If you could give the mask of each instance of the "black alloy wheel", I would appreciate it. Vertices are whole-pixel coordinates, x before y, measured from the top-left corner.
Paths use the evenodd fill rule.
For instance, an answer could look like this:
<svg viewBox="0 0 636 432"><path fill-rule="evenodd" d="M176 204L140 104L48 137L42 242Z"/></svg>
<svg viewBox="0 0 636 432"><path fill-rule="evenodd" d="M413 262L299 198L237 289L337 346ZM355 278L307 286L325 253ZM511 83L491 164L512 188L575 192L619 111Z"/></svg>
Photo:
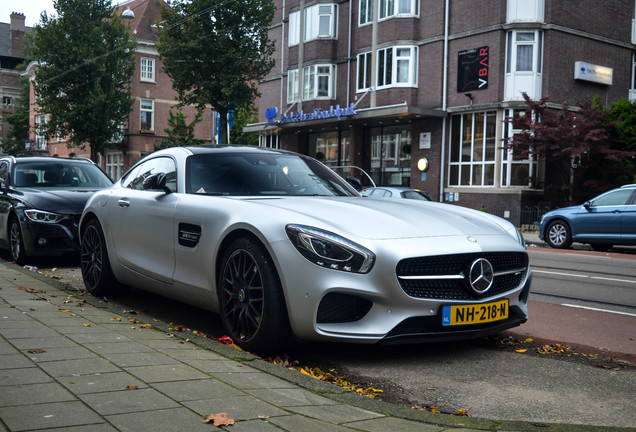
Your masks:
<svg viewBox="0 0 636 432"><path fill-rule="evenodd" d="M10 242L10 250L12 259L19 265L23 265L26 258L26 254L20 225L18 220L14 215L11 219L9 232Z"/></svg>
<svg viewBox="0 0 636 432"><path fill-rule="evenodd" d="M268 254L258 242L248 238L239 238L231 243L224 256L219 277L218 290L222 323L228 334L236 344L248 351L263 353L275 352L286 340L289 333L289 325L281 286L275 269Z"/></svg>
<svg viewBox="0 0 636 432"><path fill-rule="evenodd" d="M83 231L81 241L81 253L80 262L82 275L86 289L92 294L96 296L103 296L107 294L113 294L116 292L117 284L112 272L109 260L105 240L101 226L97 220L90 220Z"/></svg>

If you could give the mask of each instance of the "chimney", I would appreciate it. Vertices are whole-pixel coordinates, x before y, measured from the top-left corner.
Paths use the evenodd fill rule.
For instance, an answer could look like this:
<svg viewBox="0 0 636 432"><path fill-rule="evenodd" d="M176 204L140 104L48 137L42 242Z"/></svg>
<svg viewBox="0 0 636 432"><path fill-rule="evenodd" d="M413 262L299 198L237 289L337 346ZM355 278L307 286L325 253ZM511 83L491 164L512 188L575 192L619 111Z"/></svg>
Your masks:
<svg viewBox="0 0 636 432"><path fill-rule="evenodd" d="M10 56L22 58L24 56L23 49L23 39L26 30L25 25L25 14L13 12L10 16Z"/></svg>

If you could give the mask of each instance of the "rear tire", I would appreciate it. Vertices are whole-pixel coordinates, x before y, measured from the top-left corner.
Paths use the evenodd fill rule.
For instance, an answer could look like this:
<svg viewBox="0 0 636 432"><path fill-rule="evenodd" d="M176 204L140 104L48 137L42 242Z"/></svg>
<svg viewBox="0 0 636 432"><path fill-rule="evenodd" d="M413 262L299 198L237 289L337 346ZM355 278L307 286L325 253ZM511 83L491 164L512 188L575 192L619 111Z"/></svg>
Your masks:
<svg viewBox="0 0 636 432"><path fill-rule="evenodd" d="M119 290L119 285L112 272L109 261L107 248L102 228L99 222L95 219L88 222L82 233L81 242L81 271L85 287L88 292L95 296L102 296L116 294Z"/></svg>
<svg viewBox="0 0 636 432"><path fill-rule="evenodd" d="M570 247L572 243L571 232L570 228L568 224L562 221L558 220L558 221L551 222L546 231L546 240L549 245L554 248L565 249Z"/></svg>
<svg viewBox="0 0 636 432"><path fill-rule="evenodd" d="M289 340L290 330L288 317L281 285L275 268L268 253L260 243L249 238L238 238L231 243L224 254L217 284L219 300L221 320L226 332L238 346L248 351L269 354L277 351Z"/></svg>

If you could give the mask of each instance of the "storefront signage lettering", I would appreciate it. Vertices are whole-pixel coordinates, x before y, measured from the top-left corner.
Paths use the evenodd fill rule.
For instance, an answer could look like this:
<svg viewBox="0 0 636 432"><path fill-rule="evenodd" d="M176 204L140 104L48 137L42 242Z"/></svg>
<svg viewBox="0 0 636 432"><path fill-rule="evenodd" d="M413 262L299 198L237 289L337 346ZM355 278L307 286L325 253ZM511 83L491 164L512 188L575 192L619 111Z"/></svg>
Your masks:
<svg viewBox="0 0 636 432"><path fill-rule="evenodd" d="M487 46L461 51L458 54L458 64L457 87L457 92L462 92L487 89L488 83L489 49L488 45Z"/></svg>
<svg viewBox="0 0 636 432"><path fill-rule="evenodd" d="M341 117L356 115L354 103L352 103L348 108L342 108L337 104L336 107L330 106L329 110L322 110L317 108L310 112L298 111L289 115L281 114L280 120L276 122L277 109L273 107L266 109L267 126L280 124L293 123L322 119L337 118L339 121Z"/></svg>

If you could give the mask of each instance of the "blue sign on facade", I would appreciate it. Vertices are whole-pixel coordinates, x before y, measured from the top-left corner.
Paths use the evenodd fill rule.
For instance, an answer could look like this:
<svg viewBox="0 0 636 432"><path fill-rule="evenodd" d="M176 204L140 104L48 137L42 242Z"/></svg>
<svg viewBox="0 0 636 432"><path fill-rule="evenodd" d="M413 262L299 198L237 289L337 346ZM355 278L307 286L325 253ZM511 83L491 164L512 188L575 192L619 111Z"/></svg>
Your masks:
<svg viewBox="0 0 636 432"><path fill-rule="evenodd" d="M327 110L322 110L317 108L310 112L298 111L295 113L289 115L281 114L281 119L278 121L275 120L277 113L276 107L267 108L265 113L267 121L266 126L281 124L302 122L306 121L322 119L335 118L339 119L344 116L349 116L356 115L354 103L352 103L348 108L342 108L337 104L335 108L332 106Z"/></svg>

